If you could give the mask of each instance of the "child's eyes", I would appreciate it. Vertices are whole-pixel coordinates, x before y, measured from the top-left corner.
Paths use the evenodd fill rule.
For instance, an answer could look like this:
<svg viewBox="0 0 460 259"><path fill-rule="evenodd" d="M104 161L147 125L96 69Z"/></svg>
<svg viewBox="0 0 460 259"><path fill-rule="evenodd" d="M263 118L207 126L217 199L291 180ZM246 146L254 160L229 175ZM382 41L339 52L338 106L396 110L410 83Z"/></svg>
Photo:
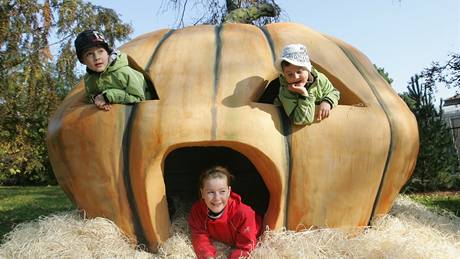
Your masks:
<svg viewBox="0 0 460 259"><path fill-rule="evenodd" d="M96 55L97 54L98 56L102 55L105 51L105 49L100 49L93 51L89 51L85 54L83 55L86 57L92 57Z"/></svg>
<svg viewBox="0 0 460 259"><path fill-rule="evenodd" d="M217 191L208 191L207 194L209 195L213 195L217 193L222 194L226 194L227 191L226 190L223 190L219 191L215 192Z"/></svg>

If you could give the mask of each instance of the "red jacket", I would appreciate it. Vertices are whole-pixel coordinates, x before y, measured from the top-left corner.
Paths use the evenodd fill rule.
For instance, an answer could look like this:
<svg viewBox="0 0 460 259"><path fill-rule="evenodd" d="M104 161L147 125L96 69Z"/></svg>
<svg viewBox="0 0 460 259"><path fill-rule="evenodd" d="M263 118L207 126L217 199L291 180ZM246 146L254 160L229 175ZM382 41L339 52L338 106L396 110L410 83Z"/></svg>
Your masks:
<svg viewBox="0 0 460 259"><path fill-rule="evenodd" d="M222 215L219 219L213 220L208 217L208 208L203 200L195 202L191 210L188 221L192 237L192 243L196 254L199 259L209 256L216 257L216 250L212 243L211 239L216 240L231 245L235 247L230 256L231 259L243 256L247 256L252 249L254 249L257 242L257 237L261 234L262 222L262 218L254 212L252 208L241 202L241 197L237 194L232 192Z"/></svg>

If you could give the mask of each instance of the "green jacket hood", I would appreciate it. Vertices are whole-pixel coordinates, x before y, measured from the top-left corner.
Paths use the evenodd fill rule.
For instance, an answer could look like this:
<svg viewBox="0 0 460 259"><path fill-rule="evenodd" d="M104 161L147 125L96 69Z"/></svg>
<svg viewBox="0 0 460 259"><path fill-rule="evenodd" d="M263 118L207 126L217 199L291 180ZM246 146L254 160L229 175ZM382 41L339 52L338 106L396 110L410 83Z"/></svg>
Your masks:
<svg viewBox="0 0 460 259"><path fill-rule="evenodd" d="M126 66L129 66L128 59L127 55L125 53L121 53L117 52L114 51L111 55L110 64L107 68L105 72L112 72Z"/></svg>

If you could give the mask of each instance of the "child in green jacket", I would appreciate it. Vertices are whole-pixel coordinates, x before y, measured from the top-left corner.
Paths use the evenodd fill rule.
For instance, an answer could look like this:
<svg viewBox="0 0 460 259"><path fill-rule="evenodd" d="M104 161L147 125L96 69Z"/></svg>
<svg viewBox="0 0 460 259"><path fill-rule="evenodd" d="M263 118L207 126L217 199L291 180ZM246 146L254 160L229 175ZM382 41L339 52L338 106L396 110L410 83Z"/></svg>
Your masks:
<svg viewBox="0 0 460 259"><path fill-rule="evenodd" d="M306 47L300 44L289 44L284 47L281 55L277 60L275 66L282 73L280 76L280 87L277 100L281 103L286 113L296 125L301 125L310 124L314 121L316 105L319 105L317 113L317 120L320 121L328 117L331 109L337 105L340 97L340 93L332 84L325 75L313 68L308 55Z"/></svg>
<svg viewBox="0 0 460 259"><path fill-rule="evenodd" d="M86 65L86 69L87 73L84 77L85 87L89 103L94 103L99 109L107 111L111 108L110 104L130 104L139 102L145 100L145 89L147 89L147 83L144 78L143 74L129 67L127 55L116 51L110 48L103 35L97 31L93 30L87 30L80 33L75 40L75 45L77 56L80 62Z"/></svg>

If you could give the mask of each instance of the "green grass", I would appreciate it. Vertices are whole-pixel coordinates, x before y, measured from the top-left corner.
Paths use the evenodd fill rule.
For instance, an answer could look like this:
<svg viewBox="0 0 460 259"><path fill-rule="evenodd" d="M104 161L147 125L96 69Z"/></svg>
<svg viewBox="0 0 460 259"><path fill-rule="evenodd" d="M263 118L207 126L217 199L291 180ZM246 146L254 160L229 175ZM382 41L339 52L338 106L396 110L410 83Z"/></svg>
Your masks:
<svg viewBox="0 0 460 259"><path fill-rule="evenodd" d="M63 191L58 186L42 187L10 187L0 186L0 241L4 235L12 230L14 226L22 222L34 220L43 215L47 215L63 211L75 209L74 207Z"/></svg>
<svg viewBox="0 0 460 259"><path fill-rule="evenodd" d="M449 211L453 213L460 218L460 192L439 192L437 193L415 194L410 194L409 197L413 200L424 205L429 208L435 211L440 211L445 210Z"/></svg>

